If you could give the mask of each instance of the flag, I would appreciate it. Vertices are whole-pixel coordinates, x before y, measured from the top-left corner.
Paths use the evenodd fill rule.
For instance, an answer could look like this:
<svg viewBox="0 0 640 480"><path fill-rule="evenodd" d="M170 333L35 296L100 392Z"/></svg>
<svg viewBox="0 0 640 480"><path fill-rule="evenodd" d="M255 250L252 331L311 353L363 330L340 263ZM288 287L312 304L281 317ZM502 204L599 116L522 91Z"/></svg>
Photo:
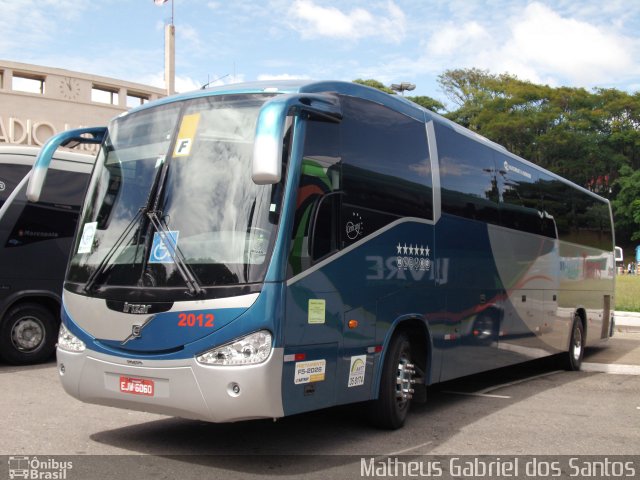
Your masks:
<svg viewBox="0 0 640 480"><path fill-rule="evenodd" d="M154 4L160 6L167 2L169 0L154 0Z"/></svg>

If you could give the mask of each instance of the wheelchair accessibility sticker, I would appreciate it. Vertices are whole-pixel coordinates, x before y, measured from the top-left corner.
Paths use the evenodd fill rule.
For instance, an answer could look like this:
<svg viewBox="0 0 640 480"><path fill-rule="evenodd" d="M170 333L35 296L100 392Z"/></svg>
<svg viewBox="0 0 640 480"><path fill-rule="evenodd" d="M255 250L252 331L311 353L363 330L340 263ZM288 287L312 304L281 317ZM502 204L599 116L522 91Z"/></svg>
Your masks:
<svg viewBox="0 0 640 480"><path fill-rule="evenodd" d="M175 256L175 249L177 246L179 231L166 231L166 239L163 239L164 235L157 232L154 233L153 241L149 259L149 263L174 263L173 257Z"/></svg>

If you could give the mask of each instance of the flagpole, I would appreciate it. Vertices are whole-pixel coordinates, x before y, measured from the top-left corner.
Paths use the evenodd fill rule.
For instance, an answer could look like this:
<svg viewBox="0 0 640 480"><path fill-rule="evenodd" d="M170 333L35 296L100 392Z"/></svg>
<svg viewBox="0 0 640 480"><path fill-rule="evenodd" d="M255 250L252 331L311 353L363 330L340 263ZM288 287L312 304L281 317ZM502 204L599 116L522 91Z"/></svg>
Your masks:
<svg viewBox="0 0 640 480"><path fill-rule="evenodd" d="M168 96L175 94L175 36L174 13L174 0L171 0L171 17L170 24L165 27L165 84Z"/></svg>
<svg viewBox="0 0 640 480"><path fill-rule="evenodd" d="M171 14L170 23L165 25L165 59L164 66L165 86L167 95L173 95L175 93L175 36L174 13L174 0L171 0ZM153 0L155 5L162 6L169 0Z"/></svg>

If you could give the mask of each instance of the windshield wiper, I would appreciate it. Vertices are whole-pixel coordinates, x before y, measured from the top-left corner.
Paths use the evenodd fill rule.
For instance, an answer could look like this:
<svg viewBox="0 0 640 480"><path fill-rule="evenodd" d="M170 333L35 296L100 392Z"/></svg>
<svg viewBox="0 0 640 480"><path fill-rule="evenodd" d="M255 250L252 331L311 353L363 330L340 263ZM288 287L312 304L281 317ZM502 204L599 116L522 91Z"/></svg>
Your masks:
<svg viewBox="0 0 640 480"><path fill-rule="evenodd" d="M156 211L146 211L146 215L167 248L168 253L174 262L178 271L188 288L191 295L197 295L204 294L205 290L201 286L186 262L174 239L170 234L168 229L163 225Z"/></svg>
<svg viewBox="0 0 640 480"><path fill-rule="evenodd" d="M146 210L146 208L142 207L138 211L112 246L99 264L89 277L83 288L84 292L89 293L93 287L99 275L105 270L106 266L132 230L138 223L138 221Z"/></svg>

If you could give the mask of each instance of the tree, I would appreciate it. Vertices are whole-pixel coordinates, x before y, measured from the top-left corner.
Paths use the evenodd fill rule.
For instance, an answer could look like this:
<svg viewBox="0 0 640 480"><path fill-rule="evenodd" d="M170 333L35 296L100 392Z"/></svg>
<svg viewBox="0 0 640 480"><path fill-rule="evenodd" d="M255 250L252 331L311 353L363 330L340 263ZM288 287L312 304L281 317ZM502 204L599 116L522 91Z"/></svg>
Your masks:
<svg viewBox="0 0 640 480"><path fill-rule="evenodd" d="M409 97L405 97L409 100L427 109L437 113L444 112L445 108L444 104L428 96L411 96Z"/></svg>
<svg viewBox="0 0 640 480"><path fill-rule="evenodd" d="M389 94L395 95L397 93L392 90L384 85L383 83L378 81L374 79L369 79L365 80L361 79L357 79L352 82L356 83L374 88L375 88Z"/></svg>
<svg viewBox="0 0 640 480"><path fill-rule="evenodd" d="M620 171L620 176L616 182L619 189L616 198L611 202L615 212L616 228L616 234L624 239L628 238L632 241L640 240L640 170L634 170L629 166L623 166Z"/></svg>
<svg viewBox="0 0 640 480"><path fill-rule="evenodd" d="M445 110L445 106L439 101L428 96L413 96L411 97L405 97L409 100L421 106L437 113ZM369 79L365 80L361 79L357 79L352 82L371 87L392 95L396 95L396 92L386 86L381 82L374 79Z"/></svg>
<svg viewBox="0 0 640 480"><path fill-rule="evenodd" d="M578 184L612 200L618 238L621 244L640 238L640 140L640 93L630 94L613 89L597 89L590 91L580 88L559 87L555 88L545 85L537 85L508 74L495 75L480 69L446 70L438 79L441 89L457 107L445 116L504 146L511 151Z"/></svg>

